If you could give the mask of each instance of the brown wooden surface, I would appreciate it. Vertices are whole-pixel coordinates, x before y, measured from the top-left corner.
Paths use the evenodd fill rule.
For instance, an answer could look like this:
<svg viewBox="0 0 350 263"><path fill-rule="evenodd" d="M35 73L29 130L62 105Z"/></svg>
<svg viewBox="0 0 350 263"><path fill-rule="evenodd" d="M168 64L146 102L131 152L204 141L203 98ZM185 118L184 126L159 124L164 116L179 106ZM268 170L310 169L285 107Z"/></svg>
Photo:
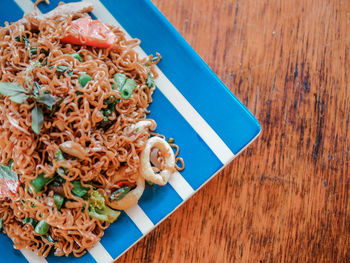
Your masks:
<svg viewBox="0 0 350 263"><path fill-rule="evenodd" d="M349 133L350 105L350 1L343 0L154 0L155 4L239 99L248 107L261 123L262 133L258 140L222 172L157 228L124 255L118 262L325 262L350 262L350 180L349 161L350 139Z"/></svg>

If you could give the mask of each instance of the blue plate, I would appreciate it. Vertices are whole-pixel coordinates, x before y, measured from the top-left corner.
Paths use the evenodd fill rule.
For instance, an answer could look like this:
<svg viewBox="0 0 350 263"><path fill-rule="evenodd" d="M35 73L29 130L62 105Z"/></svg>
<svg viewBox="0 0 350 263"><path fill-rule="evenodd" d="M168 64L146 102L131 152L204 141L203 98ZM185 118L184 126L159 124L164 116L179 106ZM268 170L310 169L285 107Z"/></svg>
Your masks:
<svg viewBox="0 0 350 263"><path fill-rule="evenodd" d="M259 134L261 129L259 123L247 109L224 85L153 4L148 0L120 0L116 1L108 0L89 0L96 6L91 16L110 24L120 25L130 36L141 39L141 46L140 53L154 54L158 51L162 56L162 61L158 64L159 76L156 82L157 88L154 94L150 117L156 120L158 126L156 131L169 137L174 137L181 150L180 154L186 162L186 169L180 174L175 174L167 185L163 187L147 187L138 205L122 213L119 219L106 230L101 242L82 258L67 257L59 258L52 255L45 259L36 257L31 251L24 250L20 251L13 249L13 242L5 235L0 234L0 253L7 256L7 262L109 262L118 257L163 220L192 195L254 140ZM21 18L25 12L33 11L33 1L29 0L1 0L0 5L1 23L15 21ZM43 3L39 4L40 11L44 13L56 7L60 0L51 0L50 6Z"/></svg>

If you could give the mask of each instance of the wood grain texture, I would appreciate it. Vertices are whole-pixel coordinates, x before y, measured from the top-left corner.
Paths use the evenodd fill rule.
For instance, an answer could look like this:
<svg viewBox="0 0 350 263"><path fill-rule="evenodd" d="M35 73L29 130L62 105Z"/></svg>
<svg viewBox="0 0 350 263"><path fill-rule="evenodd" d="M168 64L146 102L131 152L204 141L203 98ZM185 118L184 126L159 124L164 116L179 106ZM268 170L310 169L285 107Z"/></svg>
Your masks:
<svg viewBox="0 0 350 263"><path fill-rule="evenodd" d="M231 90L257 117L262 126L262 133L259 139L184 205L117 261L119 262L327 262L350 262L350 179L349 162L350 140L349 132L350 104L350 2L341 0L153 0L156 5Z"/></svg>

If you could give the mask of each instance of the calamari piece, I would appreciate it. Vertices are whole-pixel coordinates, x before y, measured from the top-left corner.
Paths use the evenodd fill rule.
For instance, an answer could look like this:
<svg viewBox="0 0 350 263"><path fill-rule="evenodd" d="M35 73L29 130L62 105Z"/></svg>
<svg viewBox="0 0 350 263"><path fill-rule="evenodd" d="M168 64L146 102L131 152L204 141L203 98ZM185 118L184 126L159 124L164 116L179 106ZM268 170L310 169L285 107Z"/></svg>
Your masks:
<svg viewBox="0 0 350 263"><path fill-rule="evenodd" d="M106 198L106 201L107 205L114 209L120 210L124 210L138 203L138 201L142 195L144 191L145 187L145 181L143 177L139 176L136 182L136 188L135 188L125 195L122 199L112 201L108 199L110 198Z"/></svg>
<svg viewBox="0 0 350 263"><path fill-rule="evenodd" d="M137 132L139 132L147 128L152 131L156 129L156 122L152 120L143 120L138 122L133 125L133 129Z"/></svg>
<svg viewBox="0 0 350 263"><path fill-rule="evenodd" d="M143 177L147 180L153 183L160 185L165 185L168 181L171 175L175 170L175 157L173 151L171 147L164 139L157 137L153 137L148 139L145 147L141 154L141 158L140 172ZM150 160L150 155L154 148L158 149L164 159L165 169L161 170L159 173L155 173L152 168Z"/></svg>
<svg viewBox="0 0 350 263"><path fill-rule="evenodd" d="M69 16L69 15L73 15L73 16L78 13L87 13L93 10L93 4L88 2L83 1L85 2L76 2L65 4L60 5L51 11L45 14L39 15L36 16L37 19L42 20L59 18L62 19Z"/></svg>
<svg viewBox="0 0 350 263"><path fill-rule="evenodd" d="M57 19L62 20L66 19L70 15L74 18L76 18L76 15L79 14L83 13L87 13L93 10L93 4L88 2L83 1L85 2L77 2L65 4L62 4L57 7L49 12L45 14L39 14L35 11L27 14L21 19L18 22L21 27L34 28L38 28L40 23L43 21L50 19ZM27 19L28 17L29 16L33 17L31 19Z"/></svg>
<svg viewBox="0 0 350 263"><path fill-rule="evenodd" d="M87 153L86 151L80 144L73 141L65 141L59 145L59 148L64 152L70 155L78 158L83 160L87 158Z"/></svg>

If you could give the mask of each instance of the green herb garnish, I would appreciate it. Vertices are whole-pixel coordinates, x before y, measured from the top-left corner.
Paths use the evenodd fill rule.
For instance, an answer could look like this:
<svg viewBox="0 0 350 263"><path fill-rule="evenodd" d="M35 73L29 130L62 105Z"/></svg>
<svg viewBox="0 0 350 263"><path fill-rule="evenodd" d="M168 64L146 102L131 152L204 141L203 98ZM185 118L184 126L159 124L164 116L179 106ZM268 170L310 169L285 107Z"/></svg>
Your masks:
<svg viewBox="0 0 350 263"><path fill-rule="evenodd" d="M74 53L73 55L72 53L72 57L76 59L81 62L82 62L82 59L78 53Z"/></svg>
<svg viewBox="0 0 350 263"><path fill-rule="evenodd" d="M86 187L82 186L81 182L79 181L74 181L72 182L73 186L73 189L71 190L73 194L79 197L83 197L84 196L88 193L89 187Z"/></svg>
<svg viewBox="0 0 350 263"><path fill-rule="evenodd" d="M149 72L147 76L146 85L149 87L153 87L154 85L154 80L152 74Z"/></svg>
<svg viewBox="0 0 350 263"><path fill-rule="evenodd" d="M114 79L116 83L117 87L118 91L119 90L123 87L125 83L127 78L125 74L117 73L115 74L114 75Z"/></svg>
<svg viewBox="0 0 350 263"><path fill-rule="evenodd" d="M13 172L9 166L4 165L0 164L0 178L5 180L14 181L18 181L18 175L14 172Z"/></svg>
<svg viewBox="0 0 350 263"><path fill-rule="evenodd" d="M132 79L127 79L124 85L121 89L120 91L121 95L122 98L125 99L129 99L131 96L134 90L136 84L134 80Z"/></svg>
<svg viewBox="0 0 350 263"><path fill-rule="evenodd" d="M16 103L22 103L28 99L29 97L34 98L36 102L46 105L51 111L52 106L56 104L56 100L54 96L52 96L48 91L44 94L40 95L40 91L41 87L37 82L34 82L34 86L31 91L27 90L17 83L11 82L0 82L0 94L5 95L3 96L8 96L10 100ZM44 117L42 109L36 103L32 111L32 128L35 133L39 134L43 123ZM36 63L31 63L30 67L34 67Z"/></svg>
<svg viewBox="0 0 350 263"><path fill-rule="evenodd" d="M56 206L58 210L60 210L62 206L64 201L64 197L63 197L59 194L55 193L53 196L53 199Z"/></svg>
<svg viewBox="0 0 350 263"><path fill-rule="evenodd" d="M23 40L25 44L25 48L29 48L30 46L30 40L24 35L20 36L16 36L15 39L17 42L22 42Z"/></svg>
<svg viewBox="0 0 350 263"><path fill-rule="evenodd" d="M31 181L31 185L32 185L36 193L40 192L43 188L53 180L53 178L49 177L45 177L45 175L44 173L40 173L36 178Z"/></svg>
<svg viewBox="0 0 350 263"><path fill-rule="evenodd" d="M83 88L87 85L87 83L93 78L90 75L86 74L82 74L78 77L78 81Z"/></svg>
<svg viewBox="0 0 350 263"><path fill-rule="evenodd" d="M65 160L64 155L63 157L63 153L59 148L56 152L55 156L55 160L57 161L61 160Z"/></svg>
<svg viewBox="0 0 350 263"><path fill-rule="evenodd" d="M36 219L30 218L29 217L25 218L22 222L24 224L29 223L33 228L34 229L38 222Z"/></svg>
<svg viewBox="0 0 350 263"><path fill-rule="evenodd" d="M124 186L126 187L123 187L115 191L111 194L110 199L111 201L123 199L122 198L132 189L128 186Z"/></svg>
<svg viewBox="0 0 350 263"><path fill-rule="evenodd" d="M41 108L37 105L35 105L31 112L32 116L32 122L31 126L33 130L36 134L39 134L43 124L44 118L43 112Z"/></svg>
<svg viewBox="0 0 350 263"><path fill-rule="evenodd" d="M114 75L114 79L117 85L117 90L119 90L123 99L129 99L131 96L133 92L136 85L135 81L133 79L127 78L127 76L125 74L117 73L115 74Z"/></svg>
<svg viewBox="0 0 350 263"><path fill-rule="evenodd" d="M55 244L55 240L48 234L45 235L41 236L50 242L50 243Z"/></svg>
<svg viewBox="0 0 350 263"><path fill-rule="evenodd" d="M38 233L40 235L44 235L49 231L50 227L50 226L45 220L41 220L43 221L38 222L34 229L36 233Z"/></svg>

